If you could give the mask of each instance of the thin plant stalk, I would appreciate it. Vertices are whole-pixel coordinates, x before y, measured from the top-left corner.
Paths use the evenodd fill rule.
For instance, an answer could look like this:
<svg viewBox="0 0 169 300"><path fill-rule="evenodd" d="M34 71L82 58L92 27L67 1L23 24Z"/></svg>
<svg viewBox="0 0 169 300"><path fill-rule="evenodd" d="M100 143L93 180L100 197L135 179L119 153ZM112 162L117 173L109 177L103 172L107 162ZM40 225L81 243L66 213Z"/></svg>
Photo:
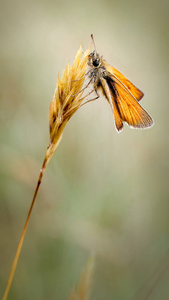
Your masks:
<svg viewBox="0 0 169 300"><path fill-rule="evenodd" d="M26 220L18 245L15 256L13 262L12 266L8 280L4 294L2 300L6 300L12 283L14 275L17 265L20 254L22 247L28 224L29 222L33 207L41 184L45 169L46 169L48 162L49 161L45 158L41 169L40 172L33 198L31 204Z"/></svg>
<svg viewBox="0 0 169 300"><path fill-rule="evenodd" d="M44 173L50 160L54 153L52 147L54 145L50 144L47 149L45 157L43 162L42 167L40 171L39 176L34 194L29 211L23 228L21 235L16 252L13 262L8 280L4 294L2 300L6 300L12 283L14 275L17 265L20 254L25 236L27 228L30 218L33 208L42 180ZM55 150L57 145L58 146L60 139L57 144L56 146L55 144Z"/></svg>

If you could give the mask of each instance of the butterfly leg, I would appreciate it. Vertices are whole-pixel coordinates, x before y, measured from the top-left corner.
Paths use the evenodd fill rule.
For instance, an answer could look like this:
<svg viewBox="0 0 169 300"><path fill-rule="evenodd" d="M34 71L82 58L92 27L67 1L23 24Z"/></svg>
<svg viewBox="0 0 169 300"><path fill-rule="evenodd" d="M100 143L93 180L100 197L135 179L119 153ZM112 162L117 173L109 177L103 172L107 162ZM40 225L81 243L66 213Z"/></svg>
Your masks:
<svg viewBox="0 0 169 300"><path fill-rule="evenodd" d="M89 86L92 81L92 78L91 78L86 86L77 93L71 96L72 97L76 96L77 95L83 91Z"/></svg>
<svg viewBox="0 0 169 300"><path fill-rule="evenodd" d="M85 75L78 79L74 80L72 80L73 82L78 81L82 79L89 74L92 70L91 68Z"/></svg>
<svg viewBox="0 0 169 300"><path fill-rule="evenodd" d="M91 94L91 93L95 91L95 92L97 96L98 97L96 97L92 99L87 100L86 102L81 105L82 106L87 103L93 101L97 100L100 96L97 91L96 89L93 89L87 96Z"/></svg>

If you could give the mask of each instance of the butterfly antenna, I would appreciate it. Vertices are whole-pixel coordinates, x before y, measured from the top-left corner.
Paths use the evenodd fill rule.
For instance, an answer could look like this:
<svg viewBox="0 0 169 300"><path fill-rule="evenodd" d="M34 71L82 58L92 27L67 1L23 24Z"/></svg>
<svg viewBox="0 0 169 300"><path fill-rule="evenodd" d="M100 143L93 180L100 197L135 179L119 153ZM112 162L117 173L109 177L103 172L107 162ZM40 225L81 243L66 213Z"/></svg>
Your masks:
<svg viewBox="0 0 169 300"><path fill-rule="evenodd" d="M97 53L95 44L93 34L91 34L91 38L95 49L95 53L96 51Z"/></svg>

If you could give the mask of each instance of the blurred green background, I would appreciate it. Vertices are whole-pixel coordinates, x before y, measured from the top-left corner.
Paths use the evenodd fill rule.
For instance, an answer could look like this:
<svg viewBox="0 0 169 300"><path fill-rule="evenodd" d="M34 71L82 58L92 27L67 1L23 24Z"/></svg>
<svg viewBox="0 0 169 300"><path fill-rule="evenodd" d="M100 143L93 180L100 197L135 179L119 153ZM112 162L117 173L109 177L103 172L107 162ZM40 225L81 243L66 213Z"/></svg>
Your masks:
<svg viewBox="0 0 169 300"><path fill-rule="evenodd" d="M126 125L120 135L115 130L112 112L104 97L85 106L76 113L67 125L61 143L47 169L30 222L9 297L10 300L47 299L68 299L69 292L76 284L80 274L91 252L95 251L96 257L94 280L91 299L144 300L147 292L154 282L154 289L149 299L169 299L169 158L168 119L169 102L168 95L169 65L168 61L169 45L169 4L168 0L118 1L65 1L35 1L8 0L1 1L0 18L0 130L1 136L0 159L0 189L1 193L0 210L0 297L2 297L21 232L31 201L49 139L48 126L48 108L56 87L57 73L61 74L68 61L72 63L81 41L85 50L91 43L90 33L94 34L97 51L104 56L107 62L119 70L146 94L141 103L155 120L155 126L148 130L133 130Z"/></svg>

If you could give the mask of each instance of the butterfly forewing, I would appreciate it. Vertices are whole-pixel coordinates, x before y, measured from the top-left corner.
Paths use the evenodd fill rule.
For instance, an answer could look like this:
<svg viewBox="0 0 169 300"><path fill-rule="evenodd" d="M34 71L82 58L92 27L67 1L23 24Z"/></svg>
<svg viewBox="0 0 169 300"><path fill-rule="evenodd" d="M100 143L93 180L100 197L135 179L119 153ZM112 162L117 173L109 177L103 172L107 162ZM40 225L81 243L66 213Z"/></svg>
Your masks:
<svg viewBox="0 0 169 300"><path fill-rule="evenodd" d="M149 127L153 124L153 120L152 119L149 115L141 106L138 102L132 95L130 91L126 89L122 83L116 78L115 79L113 75L106 78L105 78L111 92L111 97L112 101L116 103L117 108L118 107L120 118L121 116L122 122L123 121L127 122L129 126L140 128L144 128Z"/></svg>
<svg viewBox="0 0 169 300"><path fill-rule="evenodd" d="M144 95L144 93L136 87L121 73L116 69L113 67L109 65L104 61L103 60L103 65L110 74L119 79L122 83L123 84L125 85L126 89L128 89L131 93L138 101L142 99Z"/></svg>

